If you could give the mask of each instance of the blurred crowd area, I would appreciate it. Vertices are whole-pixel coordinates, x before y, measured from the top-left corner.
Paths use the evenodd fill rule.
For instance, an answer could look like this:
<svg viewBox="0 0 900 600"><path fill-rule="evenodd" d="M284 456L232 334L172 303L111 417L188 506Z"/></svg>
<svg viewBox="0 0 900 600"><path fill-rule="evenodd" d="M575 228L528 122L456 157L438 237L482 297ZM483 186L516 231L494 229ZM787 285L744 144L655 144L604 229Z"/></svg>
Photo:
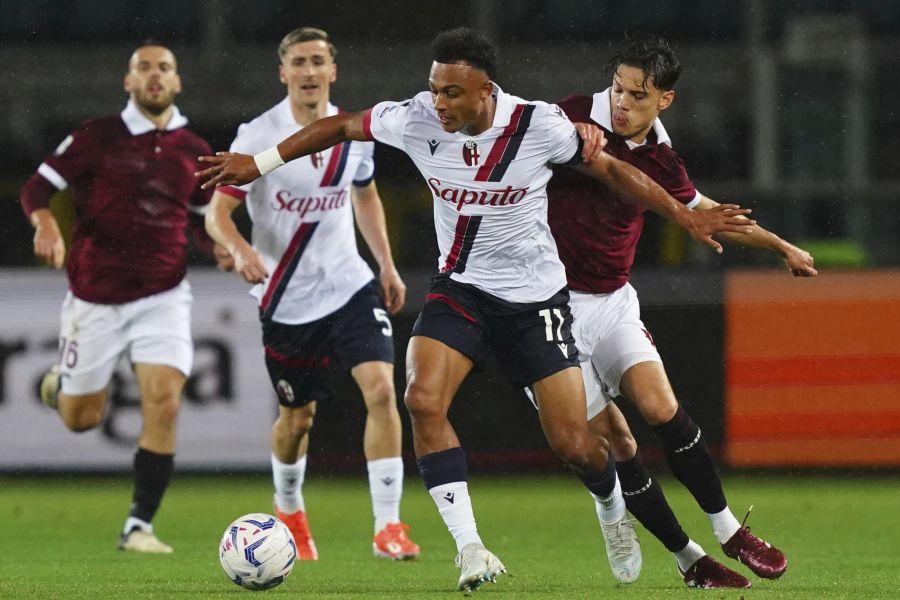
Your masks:
<svg viewBox="0 0 900 600"><path fill-rule="evenodd" d="M131 50L148 38L167 44L176 52L185 90L177 102L195 129L220 150L228 147L238 125L277 103L285 94L277 75L276 45L288 30L307 25L328 29L338 49L338 81L332 88L332 101L348 110L363 109L382 99L402 99L425 89L429 64L428 43L437 31L467 24L489 33L501 46L499 85L521 97L553 101L574 93L594 93L608 87L611 76L602 69L612 50L649 33L669 39L684 64L674 105L663 114L666 127L701 192L717 200L749 205L760 223L812 251L822 267L896 266L900 261L900 187L896 158L900 152L900 112L894 103L900 92L900 4L894 0L738 0L662 0L630 3L595 0L464 0L454 3L426 3L396 0L311 2L211 0L184 1L52 0L0 0L0 52L6 83L0 90L0 266L32 266L31 231L16 202L20 185L73 128L87 118L120 111L126 99L121 84ZM378 182L385 201L397 263L403 268L433 269L437 259L429 192L406 157L388 147L377 148ZM719 258L654 217L649 219L637 262L638 267L714 268L776 265L771 255L732 248Z"/></svg>

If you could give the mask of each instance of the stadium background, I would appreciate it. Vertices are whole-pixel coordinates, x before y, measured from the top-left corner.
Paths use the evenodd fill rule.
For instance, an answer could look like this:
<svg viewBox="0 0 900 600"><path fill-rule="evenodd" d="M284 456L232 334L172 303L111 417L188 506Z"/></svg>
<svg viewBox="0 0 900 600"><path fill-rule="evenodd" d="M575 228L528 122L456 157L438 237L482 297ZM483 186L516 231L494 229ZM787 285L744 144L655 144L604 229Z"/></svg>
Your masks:
<svg viewBox="0 0 900 600"><path fill-rule="evenodd" d="M126 470L138 421L133 383L123 366L109 420L102 431L73 437L38 404L34 383L54 357L59 303L65 290L64 276L36 264L31 253L31 230L15 201L21 184L75 125L87 118L120 110L126 98L120 85L131 49L148 36L174 48L186 90L177 102L197 131L225 150L238 125L281 99L275 48L282 35L295 26L312 25L328 29L340 52L332 100L347 110L362 109L381 99L410 97L426 84L428 41L441 29L467 24L489 32L501 45L499 84L520 96L548 100L605 89L610 77L600 69L624 37L654 32L672 41L684 65L676 102L663 119L700 190L713 198L751 206L762 224L813 252L822 271L816 281L794 281L768 253L730 247L719 257L655 218L649 218L634 274L647 325L657 341L676 391L727 465L743 467L896 466L900 463L900 193L896 158L900 144L900 113L894 103L900 89L900 4L887 0L799 0L788 5L770 0L621 3L566 0L472 1L449 4L334 2L229 1L157 2L0 0L0 50L6 85L0 88L0 351L0 470ZM179 466L200 469L265 469L268 463L267 434L275 403L263 370L253 304L240 280L215 272L203 257L194 257L195 321L198 349L197 374L188 387L180 431ZM557 469L531 407L498 376L477 373L463 386L452 414L474 467L528 467ZM410 289L408 306L394 322L401 366L406 338L437 258L428 192L406 157L379 146L378 175L397 263ZM321 406L310 452L317 468L336 472L361 469L362 401L346 379L335 379L341 401ZM632 420L651 461L659 459L652 434Z"/></svg>

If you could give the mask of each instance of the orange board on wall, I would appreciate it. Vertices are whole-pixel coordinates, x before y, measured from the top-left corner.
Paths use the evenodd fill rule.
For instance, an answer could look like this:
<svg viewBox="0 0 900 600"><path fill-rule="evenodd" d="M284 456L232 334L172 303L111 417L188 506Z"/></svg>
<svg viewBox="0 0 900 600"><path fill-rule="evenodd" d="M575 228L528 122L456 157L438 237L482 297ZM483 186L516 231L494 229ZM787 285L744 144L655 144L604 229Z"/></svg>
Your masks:
<svg viewBox="0 0 900 600"><path fill-rule="evenodd" d="M783 272L731 272L726 279L725 326L726 460L734 466L875 466L900 465L900 270L859 272L820 272L819 277L800 279Z"/></svg>

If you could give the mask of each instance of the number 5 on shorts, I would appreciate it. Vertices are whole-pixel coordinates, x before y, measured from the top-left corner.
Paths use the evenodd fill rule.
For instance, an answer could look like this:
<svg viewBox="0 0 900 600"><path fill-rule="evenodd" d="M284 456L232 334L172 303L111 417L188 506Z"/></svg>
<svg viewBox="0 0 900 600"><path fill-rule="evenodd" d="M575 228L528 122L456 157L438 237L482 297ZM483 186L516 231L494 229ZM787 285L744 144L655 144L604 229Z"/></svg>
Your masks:
<svg viewBox="0 0 900 600"><path fill-rule="evenodd" d="M385 326L381 331L385 336L390 337L392 336L392 325L387 312L383 309L378 308L374 308L373 311L376 320L381 322L385 324Z"/></svg>

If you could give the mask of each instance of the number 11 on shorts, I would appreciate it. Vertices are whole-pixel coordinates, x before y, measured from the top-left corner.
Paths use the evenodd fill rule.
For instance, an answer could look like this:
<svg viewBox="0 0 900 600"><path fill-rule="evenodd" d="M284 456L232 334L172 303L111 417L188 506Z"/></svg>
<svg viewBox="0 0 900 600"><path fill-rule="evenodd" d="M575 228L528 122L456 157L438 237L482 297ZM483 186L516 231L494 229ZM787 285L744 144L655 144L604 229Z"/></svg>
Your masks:
<svg viewBox="0 0 900 600"><path fill-rule="evenodd" d="M563 342L561 330L564 322L563 316L560 309L556 308L551 311L551 309L543 309L539 311L539 315L545 320L545 331L547 341L556 342ZM556 337L553 336L554 332L554 314L559 324L555 327Z"/></svg>

